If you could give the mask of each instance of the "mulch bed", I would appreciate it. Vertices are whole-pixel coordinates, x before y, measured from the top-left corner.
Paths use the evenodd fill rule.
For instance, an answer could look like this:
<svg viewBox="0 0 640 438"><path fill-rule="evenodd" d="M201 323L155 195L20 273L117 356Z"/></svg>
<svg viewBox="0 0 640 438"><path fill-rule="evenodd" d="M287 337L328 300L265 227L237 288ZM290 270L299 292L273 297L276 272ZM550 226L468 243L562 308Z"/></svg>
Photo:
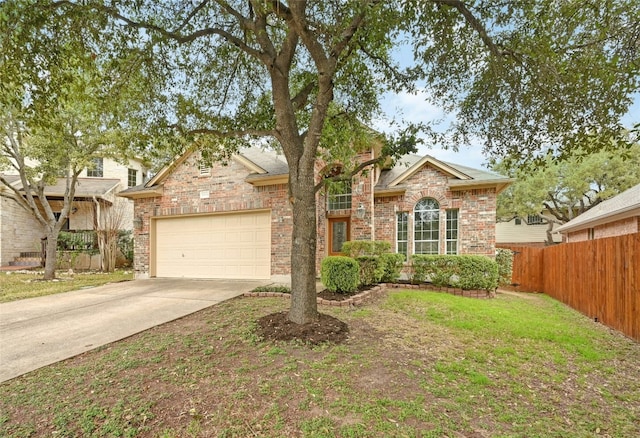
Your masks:
<svg viewBox="0 0 640 438"><path fill-rule="evenodd" d="M338 344L342 343L348 339L349 329L347 324L334 317L320 313L317 321L305 324L296 324L288 319L288 312L280 312L267 315L258 319L257 321L259 333L263 339L279 341L285 341L300 340L309 344L315 345L327 342Z"/></svg>

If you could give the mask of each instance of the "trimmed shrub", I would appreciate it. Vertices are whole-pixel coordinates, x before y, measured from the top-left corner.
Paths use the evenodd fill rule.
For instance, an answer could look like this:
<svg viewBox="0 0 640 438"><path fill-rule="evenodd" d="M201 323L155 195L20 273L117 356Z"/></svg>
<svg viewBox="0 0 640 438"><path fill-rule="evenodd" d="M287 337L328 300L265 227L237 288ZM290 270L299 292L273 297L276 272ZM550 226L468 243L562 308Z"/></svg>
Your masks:
<svg viewBox="0 0 640 438"><path fill-rule="evenodd" d="M384 253L379 256L382 267L383 273L380 282L396 282L400 278L400 274L404 263L405 257L403 254L391 253Z"/></svg>
<svg viewBox="0 0 640 438"><path fill-rule="evenodd" d="M360 285L368 286L379 283L384 273L384 266L381 261L381 256L359 256L354 258L358 262L359 266Z"/></svg>
<svg viewBox="0 0 640 438"><path fill-rule="evenodd" d="M355 258L362 256L378 256L390 252L391 248L390 242L384 241L357 240L353 241L348 241L343 243L341 250L344 255Z"/></svg>
<svg viewBox="0 0 640 438"><path fill-rule="evenodd" d="M495 260L498 265L499 275L499 285L511 285L512 283L513 255L513 251L508 249L497 248Z"/></svg>
<svg viewBox="0 0 640 438"><path fill-rule="evenodd" d="M360 280L359 275L360 267L357 261L353 258L342 256L330 256L323 259L321 265L321 282L329 291L340 293L350 293L357 290Z"/></svg>
<svg viewBox="0 0 640 438"><path fill-rule="evenodd" d="M467 290L473 289L482 290L495 290L498 285L498 264L488 257L476 255L413 255L412 260L412 283L428 281L437 286L458 287Z"/></svg>
<svg viewBox="0 0 640 438"><path fill-rule="evenodd" d="M443 255L412 255L412 261L413 269L412 282L417 283L428 281L437 286L450 286L453 280L453 276L458 274L456 258L461 256Z"/></svg>

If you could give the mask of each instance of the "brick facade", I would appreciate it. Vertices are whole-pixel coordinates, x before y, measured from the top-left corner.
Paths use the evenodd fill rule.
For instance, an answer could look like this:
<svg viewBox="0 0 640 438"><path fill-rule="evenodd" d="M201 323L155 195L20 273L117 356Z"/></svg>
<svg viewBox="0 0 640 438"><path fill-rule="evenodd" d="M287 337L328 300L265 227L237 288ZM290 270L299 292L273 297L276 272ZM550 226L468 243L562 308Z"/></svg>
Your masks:
<svg viewBox="0 0 640 438"><path fill-rule="evenodd" d="M396 236L396 214L402 212L409 212L409 235L408 248L409 254L413 253L412 233L414 222L413 213L416 203L424 198L433 198L439 203L440 211L440 236L445 236L446 230L446 209L457 209L459 215L458 254L475 254L495 256L495 226L497 194L495 188L453 191L449 188L447 175L431 166L427 165L405 182L407 187L404 195L398 195L387 197L376 197L375 202L375 220L376 240L384 240L392 242L392 248L395 248ZM445 242L442 237L439 244L440 253L446 253Z"/></svg>
<svg viewBox="0 0 640 438"><path fill-rule="evenodd" d="M385 240L391 242L395 251L396 237L396 212L409 212L409 253L413 252L412 240L413 210L417 202L426 197L437 200L440 207L440 253L445 253L446 209L458 209L459 216L458 253L463 254L479 254L494 256L495 246L496 188L451 191L448 182L451 176L428 163L403 183L404 193L390 196L375 196L375 186L381 174L377 169L353 179L351 209L327 212L327 197L322 191L317 194L317 270L321 261L328 253L328 220L335 217L350 217L350 240ZM238 160L231 160L226 167L215 163L210 173L202 175L196 156L192 155L174 169L163 181L163 194L156 197L135 199L135 217L143 220L142 227L135 230L135 250L134 265L137 277L145 277L152 273L150 252L153 218L186 216L197 214L225 213L268 209L271 213L271 276L290 274L290 257L292 226L292 211L289 204L287 184L255 186L245 180L253 172ZM356 216L356 210L362 205L365 212L363 219ZM370 159L371 151L360 156L361 160Z"/></svg>
<svg viewBox="0 0 640 438"><path fill-rule="evenodd" d="M271 210L271 236L272 240L271 257L271 275L285 275L289 273L292 226L292 215L289 203L287 186L283 184L255 187L244 181L251 172L245 167L232 159L226 167L216 163L210 173L202 176L195 156L191 156L168 177L164 183L164 195L153 198L136 199L134 217L142 219L142 227L134 231L135 244L134 259L134 268L139 279L150 274L151 222L152 218L211 213L225 213L267 209Z"/></svg>
<svg viewBox="0 0 640 438"><path fill-rule="evenodd" d="M595 226L589 229L584 229L567 234L567 242L576 242L588 240L612 237L640 232L640 216L637 216Z"/></svg>

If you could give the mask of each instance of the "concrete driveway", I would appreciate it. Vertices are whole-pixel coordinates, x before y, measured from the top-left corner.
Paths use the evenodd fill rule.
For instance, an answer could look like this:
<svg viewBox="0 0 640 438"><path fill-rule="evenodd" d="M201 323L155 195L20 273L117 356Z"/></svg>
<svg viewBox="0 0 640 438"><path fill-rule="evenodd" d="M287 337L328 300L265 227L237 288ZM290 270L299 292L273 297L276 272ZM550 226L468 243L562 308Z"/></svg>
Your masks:
<svg viewBox="0 0 640 438"><path fill-rule="evenodd" d="M118 283L71 292L0 304L0 383L41 367L79 354L195 312L246 292L258 286L270 283L265 281L170 279L149 279Z"/></svg>

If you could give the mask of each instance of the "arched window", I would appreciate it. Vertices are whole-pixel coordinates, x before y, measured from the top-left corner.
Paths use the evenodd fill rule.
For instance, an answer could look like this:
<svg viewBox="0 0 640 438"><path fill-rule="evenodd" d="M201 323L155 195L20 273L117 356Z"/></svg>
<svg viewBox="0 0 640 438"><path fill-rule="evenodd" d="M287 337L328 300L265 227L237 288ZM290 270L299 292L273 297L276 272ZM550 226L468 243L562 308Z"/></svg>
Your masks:
<svg viewBox="0 0 640 438"><path fill-rule="evenodd" d="M439 254L439 221L440 215L439 204L435 199L429 198L422 198L416 205L414 209L414 254Z"/></svg>

